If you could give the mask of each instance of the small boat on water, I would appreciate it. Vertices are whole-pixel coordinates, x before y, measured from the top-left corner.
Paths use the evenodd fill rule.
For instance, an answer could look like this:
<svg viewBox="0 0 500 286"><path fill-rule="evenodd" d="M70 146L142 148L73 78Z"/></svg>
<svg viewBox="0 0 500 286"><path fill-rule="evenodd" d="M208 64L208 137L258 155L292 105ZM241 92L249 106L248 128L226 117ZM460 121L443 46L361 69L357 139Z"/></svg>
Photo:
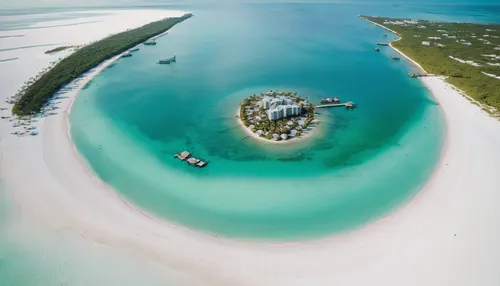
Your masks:
<svg viewBox="0 0 500 286"><path fill-rule="evenodd" d="M387 34L385 33L382 34L384 35L382 36L387 37Z"/></svg>
<svg viewBox="0 0 500 286"><path fill-rule="evenodd" d="M133 48L128 51L131 53L139 50L139 48Z"/></svg>
<svg viewBox="0 0 500 286"><path fill-rule="evenodd" d="M168 59L159 60L158 64L169 64L173 62L176 62L176 56L174 56Z"/></svg>
<svg viewBox="0 0 500 286"><path fill-rule="evenodd" d="M156 41L152 40L151 40L144 42L144 45L156 45Z"/></svg>
<svg viewBox="0 0 500 286"><path fill-rule="evenodd" d="M392 56L391 58L394 60L400 60L400 57Z"/></svg>
<svg viewBox="0 0 500 286"><path fill-rule="evenodd" d="M390 44L388 43L377 42L377 45L382 46L387 46Z"/></svg>
<svg viewBox="0 0 500 286"><path fill-rule="evenodd" d="M378 52L379 51L381 50L378 48L373 49Z"/></svg>
<svg viewBox="0 0 500 286"><path fill-rule="evenodd" d="M124 52L121 56L122 58L126 57L130 57L133 55L128 51L126 52Z"/></svg>

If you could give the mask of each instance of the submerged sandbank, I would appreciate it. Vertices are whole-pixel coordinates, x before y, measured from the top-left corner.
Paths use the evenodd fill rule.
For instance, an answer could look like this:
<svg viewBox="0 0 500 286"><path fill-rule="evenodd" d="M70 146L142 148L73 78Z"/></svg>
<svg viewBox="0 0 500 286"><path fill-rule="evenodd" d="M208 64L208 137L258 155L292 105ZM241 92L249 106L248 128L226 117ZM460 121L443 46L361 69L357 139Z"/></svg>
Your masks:
<svg viewBox="0 0 500 286"><path fill-rule="evenodd" d="M391 285L436 285L446 283L456 285L496 285L500 283L496 267L500 251L497 245L500 238L498 208L500 180L497 174L500 169L500 127L499 123L465 100L440 78L423 78L424 82L435 96L444 112L447 124L447 145L433 178L416 198L396 212L361 230L321 241L274 244L229 241L196 233L156 219L123 200L112 189L96 180L81 163L67 135L66 114L62 112L41 122L39 127L44 131L37 137L24 140L8 135L9 127L2 124L2 180L8 192L12 194L23 215L42 225L62 233L82 237L88 242L123 251L140 259L175 271L185 276L198 278L208 285L284 285L315 284L366 285L372 283ZM62 100L61 109L68 110L71 98Z"/></svg>

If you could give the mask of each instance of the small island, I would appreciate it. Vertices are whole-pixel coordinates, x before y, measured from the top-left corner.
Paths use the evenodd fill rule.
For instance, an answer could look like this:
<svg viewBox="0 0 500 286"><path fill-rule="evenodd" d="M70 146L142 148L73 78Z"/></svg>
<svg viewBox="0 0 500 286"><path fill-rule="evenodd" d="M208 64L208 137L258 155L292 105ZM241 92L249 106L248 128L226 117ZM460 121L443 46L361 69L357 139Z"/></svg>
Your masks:
<svg viewBox="0 0 500 286"><path fill-rule="evenodd" d="M244 99L240 106L238 115L243 126L246 129L255 137L271 141L285 141L303 136L311 123L315 121L314 109L314 105L295 93L289 92L281 92L271 91L257 95L253 95Z"/></svg>

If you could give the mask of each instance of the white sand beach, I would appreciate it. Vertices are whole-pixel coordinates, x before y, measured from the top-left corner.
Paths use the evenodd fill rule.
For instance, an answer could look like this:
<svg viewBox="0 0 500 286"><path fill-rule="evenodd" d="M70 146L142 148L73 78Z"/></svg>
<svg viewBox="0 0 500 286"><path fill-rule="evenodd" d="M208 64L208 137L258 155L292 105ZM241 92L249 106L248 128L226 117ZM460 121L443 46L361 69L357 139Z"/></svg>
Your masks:
<svg viewBox="0 0 500 286"><path fill-rule="evenodd" d="M229 241L197 233L155 218L122 199L116 192L92 175L75 149L68 135L67 113L77 90L73 91L68 98L61 100L59 113L39 122L40 136L20 138L10 135L12 128L7 119L0 122L1 182L19 209L15 214L46 228L73 235L83 244L96 244L121 251L139 260L159 266L188 280L203 281L202 285L399 285L500 285L497 262L500 257L500 220L498 204L500 200L500 122L469 102L439 77L421 79L433 94L443 110L447 125L446 144L440 161L431 180L415 198L392 214L360 230L319 241L279 244ZM20 45L34 45L48 42L83 43L173 14L167 11L156 10L147 12L116 11L115 16L103 16L103 21L82 25L26 31L26 37L13 39ZM20 59L2 63L0 82L3 90L1 107L8 106L2 101L55 58L43 54L47 47L7 51L4 58L16 57Z"/></svg>

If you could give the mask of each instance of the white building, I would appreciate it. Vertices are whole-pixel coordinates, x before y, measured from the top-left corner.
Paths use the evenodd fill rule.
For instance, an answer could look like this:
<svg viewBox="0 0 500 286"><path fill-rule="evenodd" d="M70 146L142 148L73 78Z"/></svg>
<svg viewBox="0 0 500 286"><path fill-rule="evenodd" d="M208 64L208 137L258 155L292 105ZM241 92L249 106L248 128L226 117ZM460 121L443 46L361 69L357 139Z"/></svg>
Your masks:
<svg viewBox="0 0 500 286"><path fill-rule="evenodd" d="M273 97L269 96L264 96L262 100L262 107L267 110L266 112L270 120L276 120L287 117L292 116L300 115L302 111L301 107L296 104L293 98L288 97L284 96Z"/></svg>
<svg viewBox="0 0 500 286"><path fill-rule="evenodd" d="M422 45L426 46L430 46L432 44L428 41L422 41Z"/></svg>
<svg viewBox="0 0 500 286"><path fill-rule="evenodd" d="M300 106L296 105L279 105L274 107L273 107L268 110L267 111L268 118L271 120L277 120L283 118L285 118L291 116L297 116L301 114L302 110Z"/></svg>

